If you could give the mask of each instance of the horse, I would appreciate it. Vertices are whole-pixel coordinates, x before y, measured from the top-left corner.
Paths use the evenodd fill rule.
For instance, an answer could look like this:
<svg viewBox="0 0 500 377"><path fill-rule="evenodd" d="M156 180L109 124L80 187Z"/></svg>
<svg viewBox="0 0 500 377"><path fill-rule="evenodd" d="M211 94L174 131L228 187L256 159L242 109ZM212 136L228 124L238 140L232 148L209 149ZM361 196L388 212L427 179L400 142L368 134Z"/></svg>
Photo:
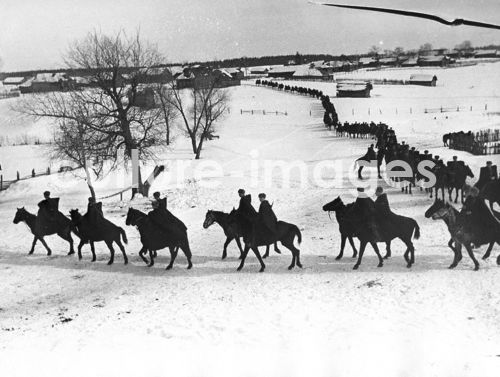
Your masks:
<svg viewBox="0 0 500 377"><path fill-rule="evenodd" d="M471 234L464 234L462 224L458 221L459 213L453 206L448 203L446 203L442 200L437 199L425 213L425 218L431 218L434 220L440 219L444 221L451 236L448 245L454 253L454 258L452 264L448 267L451 269L455 268L462 258L461 247L465 246L469 256L473 262L475 271L479 270L479 264L473 253L471 245ZM454 242L455 247L452 246ZM496 260L499 262L500 258Z"/></svg>
<svg viewBox="0 0 500 377"><path fill-rule="evenodd" d="M158 250L168 247L171 255L171 260L165 270L169 270L172 268L178 252L179 247L186 256L188 263L187 269L192 269L192 264L191 260L192 256L186 231L182 229L182 236L178 237L162 229L151 220L147 214L133 208L129 208L126 219L126 225L132 226L136 226L139 231L141 237L142 249L138 252L141 259L151 268L154 264L154 253ZM143 255L149 251L150 261Z"/></svg>
<svg viewBox="0 0 500 377"><path fill-rule="evenodd" d="M500 204L500 179L496 179L486 183L483 187L480 192L480 197L489 201L490 209L494 210L493 209L493 206L496 202L499 206Z"/></svg>
<svg viewBox="0 0 500 377"><path fill-rule="evenodd" d="M203 228L206 229L215 223L221 226L223 230L226 237L226 240L223 247L222 259L224 260L227 256L227 248L233 239L235 240L237 244L240 251L239 259L241 259L243 254L243 250L240 239L242 237L240 228L237 224L228 222L229 214L219 211L208 210L203 224ZM269 245L267 245L266 252L262 257L265 259L269 256ZM278 247L276 242L274 245L274 249L276 253L281 254L281 252Z"/></svg>
<svg viewBox="0 0 500 377"><path fill-rule="evenodd" d="M342 220L348 230L349 229L352 235L360 240L360 248L358 254L358 259L353 268L354 270L358 269L362 261L363 254L368 243L371 244L378 258L379 262L378 267L383 267L383 259L378 249L377 242L385 242L387 247L386 259L391 256L390 244L393 238L399 238L408 247L404 254L404 258L407 263L407 267L411 268L415 260L414 254L415 250L411 240L412 236L417 240L420 236L420 228L414 219L408 217L396 215L398 217L397 222L398 226L394 228L391 234L380 237L376 237L374 232L369 230L377 228L379 224L359 224L357 220L353 221L358 215L353 213L354 207L354 202L346 206L339 197L330 203L332 205L328 208L344 209ZM365 219L360 219L360 221L365 221Z"/></svg>
<svg viewBox="0 0 500 377"><path fill-rule="evenodd" d="M292 261L288 268L290 270L297 266L302 269L300 258L300 250L294 246L294 240L297 238L299 246L302 240L302 236L300 230L296 225L282 221L277 222L275 237L267 237L259 230L263 227L258 218L258 214L253 215L248 221L243 220L237 210L233 209L229 215L229 222L239 224L242 231L242 235L245 246L239 267L237 269L238 272L243 268L247 255L250 249L254 252L261 266L259 273L265 271L265 265L258 249L259 246L266 246L280 241L282 245L289 249L292 254Z"/></svg>
<svg viewBox="0 0 500 377"><path fill-rule="evenodd" d="M74 227L73 227L70 219L58 212L58 221L48 224L41 224L40 221L44 221L36 215L32 214L23 207L17 209L13 222L15 224L22 222L26 223L34 237L29 255L33 254L35 246L39 239L47 251L47 255L51 256L52 252L45 241L44 236L56 234L60 237L68 242L70 246L70 249L67 255L71 255L75 253L71 234L72 230L78 237L78 233Z"/></svg>
<svg viewBox="0 0 500 377"><path fill-rule="evenodd" d="M448 174L448 188L449 200L452 201L452 193L454 189L456 192L454 203L457 203L459 191L461 192L461 202L464 203L464 193L463 189L466 182L467 177L474 178L474 175L468 165L464 165L454 169L453 174Z"/></svg>
<svg viewBox="0 0 500 377"><path fill-rule="evenodd" d="M109 265L113 264L114 260L115 251L113 247L113 241L117 244L123 254L124 260L124 265L128 264L128 259L123 245L121 242L120 235L126 245L128 242L126 234L123 228L117 226L104 218L100 219L98 225L92 224L87 215L82 216L77 209L70 210L70 215L72 223L78 230L80 238L80 243L78 246L78 257L80 261L82 259L82 255L81 251L84 244L90 243L92 255L92 262L96 261L94 242L104 241L110 251L110 258L107 264Z"/></svg>

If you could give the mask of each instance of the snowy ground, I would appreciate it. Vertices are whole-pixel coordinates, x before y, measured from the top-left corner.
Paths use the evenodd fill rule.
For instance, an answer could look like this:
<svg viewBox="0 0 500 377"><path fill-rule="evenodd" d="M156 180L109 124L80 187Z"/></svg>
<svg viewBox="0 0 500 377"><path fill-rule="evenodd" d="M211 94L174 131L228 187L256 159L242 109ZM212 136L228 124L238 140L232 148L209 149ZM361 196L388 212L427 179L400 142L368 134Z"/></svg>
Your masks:
<svg viewBox="0 0 500 377"><path fill-rule="evenodd" d="M493 258L481 264L480 272L472 272L472 264L466 256L454 272L447 269L453 257L447 248L448 234L443 223L425 219L423 213L432 202L420 192L409 197L387 187L394 212L416 218L423 236L416 242L416 265L409 271L403 262L403 243L394 241L392 258L379 270L372 250L367 251L360 270L354 271L349 246L343 261L334 261L340 245L337 225L320 208L340 194L345 201L352 201L356 181L352 161L364 153L370 141L337 138L322 126L315 99L248 86L232 89L232 110L218 130L221 139L208 142L201 161L193 162L180 180L180 161L190 158L188 146L180 134L174 147L164 155L169 169L152 187L169 195L169 207L188 225L194 268L187 272L182 254L171 272L164 271L169 253L162 251L154 268L148 268L138 259L139 241L137 230L125 227L130 241L127 249L131 263L125 267L119 254L113 266L106 266L108 254L103 245L97 247L98 261L91 264L89 248L84 248L84 261L65 256L68 246L51 236L47 239L55 254L48 258L39 244L34 256L26 256L32 240L25 226L11 224L16 208L24 205L33 212L45 188L60 196L62 211L84 207L88 193L84 184L70 173L20 182L0 195L0 370L4 376L28 375L125 376L173 374L191 376L299 376L308 375L331 376L496 376L500 359L500 333L497 321L500 313L500 269ZM499 127L498 107L500 63L440 71L440 87L375 86L373 99L334 99L342 120L383 120L395 128L400 139L449 159L455 153L477 172L487 159L441 148L441 134L448 131ZM243 271L237 274L237 245L230 245L228 261L219 260L224 239L221 228L201 228L207 209L229 210L239 202L235 191L243 186L255 196L265 190L279 218L297 224L303 233L302 254L303 270L287 271L291 256L287 250L266 260L266 272L259 275L256 259L251 254ZM0 159L5 171L15 171L30 163L47 166L45 146L0 147ZM303 161L310 178L301 184L297 170L292 173L288 188L283 175L274 174L269 187L264 176L266 160L282 160L289 164ZM445 104L488 104L488 110L437 114L391 112L395 106L418 109ZM326 181L336 187L322 187L312 180L312 171L324 159L341 165L340 180L334 182L334 171L326 170ZM130 185L130 175L117 173L97 185L98 195L107 195ZM124 219L128 204L113 198L104 200L105 216L125 228ZM1 101L0 132L5 134L16 128L12 113ZM222 174L211 174L200 180L199 171L208 160L223 164ZM48 124L24 123L20 126L32 135L46 135ZM286 111L289 116L240 114L240 109ZM351 109L382 108L383 112L372 116ZM335 92L334 84L308 83L312 86ZM145 209L148 202L139 200L132 205Z"/></svg>

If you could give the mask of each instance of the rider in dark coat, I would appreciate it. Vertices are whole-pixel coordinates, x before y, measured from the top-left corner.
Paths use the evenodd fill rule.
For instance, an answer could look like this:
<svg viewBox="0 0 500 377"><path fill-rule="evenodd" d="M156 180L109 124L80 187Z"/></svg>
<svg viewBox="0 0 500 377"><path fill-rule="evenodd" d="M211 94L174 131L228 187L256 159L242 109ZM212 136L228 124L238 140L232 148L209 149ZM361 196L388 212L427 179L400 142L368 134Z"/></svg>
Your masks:
<svg viewBox="0 0 500 377"><path fill-rule="evenodd" d="M183 222L166 209L166 198L160 200L159 193L154 193L157 194L152 202L153 210L148 213L148 217L160 228L178 238L183 238L187 228Z"/></svg>
<svg viewBox="0 0 500 377"><path fill-rule="evenodd" d="M239 206L237 210L238 214L244 218L248 220L251 220L257 213L257 212L251 203L251 195L247 195L245 194L245 190L239 188L238 193L238 194L240 198Z"/></svg>
<svg viewBox="0 0 500 377"><path fill-rule="evenodd" d="M44 228L44 232L48 230L52 227L56 227L64 224L64 220L63 222L64 215L58 211L59 198L50 198L50 191L45 191L43 195L44 195L44 200L40 201L38 204L39 209L37 219L37 223Z"/></svg>
<svg viewBox="0 0 500 377"><path fill-rule="evenodd" d="M102 202L96 202L94 197L89 197L88 200L87 212L85 216L87 216L91 222L92 223L96 225L100 222L99 221L103 219Z"/></svg>
<svg viewBox="0 0 500 377"><path fill-rule="evenodd" d="M478 246L485 242L485 241L490 242L495 239L498 239L498 234L500 234L500 223L491 212L483 199L479 197L479 191L477 187L470 188L469 194L466 199L460 215L460 220L462 223L466 232L470 232L473 236L473 243Z"/></svg>
<svg viewBox="0 0 500 377"><path fill-rule="evenodd" d="M266 195L263 193L259 194L259 199L261 203L259 207L259 211L258 213L260 222L265 226L266 230L270 231L273 238L275 238L277 234L277 224L278 220L272 208L272 207L266 199Z"/></svg>
<svg viewBox="0 0 500 377"><path fill-rule="evenodd" d="M354 227L358 229L358 234L366 235L370 238L378 241L382 240L382 236L377 225L376 213L376 209L374 201L366 195L363 188L358 188L358 197L350 209L345 216L345 220L353 224Z"/></svg>
<svg viewBox="0 0 500 377"><path fill-rule="evenodd" d="M480 174L479 179L475 186L479 189L481 189L490 181L498 179L498 174L497 167L496 165L492 165L492 161L487 161L486 166L481 168L480 170Z"/></svg>
<svg viewBox="0 0 500 377"><path fill-rule="evenodd" d="M376 213L375 216L381 235L383 239L392 239L395 230L397 226L397 215L391 211L386 193L383 192L383 188L379 186L376 190L375 195L376 195L375 206Z"/></svg>

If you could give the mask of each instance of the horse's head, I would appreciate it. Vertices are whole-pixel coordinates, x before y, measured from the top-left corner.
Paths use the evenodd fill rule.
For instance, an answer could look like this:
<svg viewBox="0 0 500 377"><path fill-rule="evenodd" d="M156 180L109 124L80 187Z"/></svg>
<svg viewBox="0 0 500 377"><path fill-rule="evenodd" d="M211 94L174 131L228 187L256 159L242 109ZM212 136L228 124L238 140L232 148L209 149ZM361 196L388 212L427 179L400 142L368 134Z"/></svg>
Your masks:
<svg viewBox="0 0 500 377"><path fill-rule="evenodd" d="M427 210L425 213L425 217L427 218L438 219L442 217L436 217L436 215L439 216L439 214L442 214L442 210L446 210L446 203L442 200L438 199L434 201L434 203Z"/></svg>
<svg viewBox="0 0 500 377"><path fill-rule="evenodd" d="M215 221L215 217L213 212L212 210L208 210L203 224L203 228L206 229L212 225L213 225Z"/></svg>
<svg viewBox="0 0 500 377"><path fill-rule="evenodd" d="M130 207L127 214L126 221L126 225L130 225L134 226L138 225L141 219L143 219L146 215L140 211Z"/></svg>
<svg viewBox="0 0 500 377"><path fill-rule="evenodd" d="M26 220L26 216L28 212L26 211L24 207L20 207L22 208L17 208L17 209L13 222L14 224L18 224L18 223Z"/></svg>
<svg viewBox="0 0 500 377"><path fill-rule="evenodd" d="M80 214L78 209L71 209L69 213L70 213L70 217L73 223L75 223L79 221L81 219L82 215Z"/></svg>
<svg viewBox="0 0 500 377"><path fill-rule="evenodd" d="M323 211L329 211L327 212L335 211L343 207L343 203L339 195L337 198L332 201L328 203L323 206Z"/></svg>

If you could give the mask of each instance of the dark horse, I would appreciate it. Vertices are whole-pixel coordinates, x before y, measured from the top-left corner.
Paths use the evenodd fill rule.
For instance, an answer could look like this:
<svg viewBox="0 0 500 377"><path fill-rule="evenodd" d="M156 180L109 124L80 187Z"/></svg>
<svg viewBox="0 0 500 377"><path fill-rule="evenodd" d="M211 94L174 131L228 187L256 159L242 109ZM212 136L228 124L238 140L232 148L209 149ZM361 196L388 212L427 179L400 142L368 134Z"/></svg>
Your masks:
<svg viewBox="0 0 500 377"><path fill-rule="evenodd" d="M73 224L77 229L81 240L78 246L78 257L80 261L82 257L81 249L86 243L90 243L92 254L92 262L96 261L94 242L104 241L109 248L111 256L108 262L108 265L113 264L114 260L115 251L113 247L113 241L117 244L123 254L124 260L124 264L128 264L128 259L124 247L121 242L120 235L123 239L123 241L126 245L128 242L124 229L115 225L109 221L103 218L99 220L99 224L97 226L93 224L87 216L82 216L77 209L71 209L70 214L71 220Z"/></svg>
<svg viewBox="0 0 500 377"><path fill-rule="evenodd" d="M288 268L290 270L296 266L303 268L300 259L300 250L294 246L295 237L297 237L299 246L302 240L302 236L300 230L296 225L282 221L277 221L276 233L274 237L268 236L263 228L264 225L259 221L258 214L256 213L245 218L238 213L238 211L233 209L229 215L229 222L238 224L241 227L243 240L245 244L240 264L237 270L239 271L243 268L245 260L250 249L254 252L261 265L260 272L264 272L265 266L258 249L259 246L267 246L279 241L284 246L290 250L292 254L292 261Z"/></svg>
<svg viewBox="0 0 500 377"><path fill-rule="evenodd" d="M240 227L235 223L230 223L228 220L230 214L219 211L208 210L203 224L203 228L206 229L215 223L219 224L223 230L226 237L226 240L223 247L222 259L225 259L227 256L227 248L231 241L235 240L237 244L240 251L240 255L239 259L241 259L243 254L243 250L240 239L242 236ZM269 256L269 244L266 249L266 253L263 255L263 259ZM277 246L277 243L274 243L274 249L279 255L281 252Z"/></svg>
<svg viewBox="0 0 500 377"><path fill-rule="evenodd" d="M156 225L146 214L133 208L129 208L126 220L126 225L136 226L140 232L141 242L143 246L139 253L142 260L150 267L154 265L154 253L158 250L168 247L170 251L171 257L170 264L165 268L169 271L172 268L178 252L178 247L183 251L188 261L188 269L192 269L192 264L191 260L192 256L186 231L182 229L181 237L175 234L170 233ZM149 251L150 261L143 255Z"/></svg>
<svg viewBox="0 0 500 377"><path fill-rule="evenodd" d="M384 232L380 231L383 227L374 219L370 219L360 218L358 213L354 213L355 205L345 210L345 214L343 218L346 228L352 231L352 236L357 237L360 241L360 247L358 255L358 259L353 269L358 269L362 261L363 254L368 243L370 243L375 251L379 261L378 267L383 267L383 260L378 248L377 242L385 242L388 248L386 257L390 256L390 241L395 238L399 238L406 245L407 249L404 254L404 258L409 269L415 261L414 253L415 249L411 240L412 236L417 240L420 236L420 229L416 221L411 218L394 214L390 215L395 217L391 221L390 232L386 231ZM339 196L334 202L337 208L341 208L346 207ZM380 229L374 233L373 229Z"/></svg>
<svg viewBox="0 0 500 377"><path fill-rule="evenodd" d="M18 208L13 221L15 225L21 222L25 222L34 236L31 249L28 254L33 254L35 246L39 239L47 251L47 255L49 256L53 253L44 240L44 236L56 234L70 244L70 248L68 255L74 254L73 240L71 236L72 231L77 235L76 229L72 225L71 220L58 212L58 221L47 224L42 224L43 220L35 215L28 212L23 206L22 208Z"/></svg>
<svg viewBox="0 0 500 377"><path fill-rule="evenodd" d="M338 197L332 201L326 204L322 207L324 211L331 212L331 211L335 212L337 221L339 225L339 231L341 235L341 248L340 252L336 258L336 260L340 260L343 256L346 240L348 240L353 250L352 258L357 258L357 250L354 244L353 238L356 229L351 226L352 224L344 219L346 212L351 208L354 203L350 203L346 205L343 203L340 197ZM391 241L389 240L386 244L386 254L382 259L388 259L391 255Z"/></svg>
<svg viewBox="0 0 500 377"><path fill-rule="evenodd" d="M479 264L473 253L472 246L473 240L477 247L478 245L488 243L489 245L487 250L482 259L487 259L490 255L492 249L495 243L496 242L500 244L500 232L496 240L477 240L476 236L466 231L461 215L452 205L441 200L436 200L432 206L425 212L425 217L435 220L441 219L445 222L451 236L448 245L454 253L454 258L452 264L448 267L451 269L455 268L462 259L462 244L466 249L469 256L474 264L474 270L479 270ZM500 213L496 212L493 214L498 219L500 219ZM500 264L500 255L497 258L497 264Z"/></svg>

